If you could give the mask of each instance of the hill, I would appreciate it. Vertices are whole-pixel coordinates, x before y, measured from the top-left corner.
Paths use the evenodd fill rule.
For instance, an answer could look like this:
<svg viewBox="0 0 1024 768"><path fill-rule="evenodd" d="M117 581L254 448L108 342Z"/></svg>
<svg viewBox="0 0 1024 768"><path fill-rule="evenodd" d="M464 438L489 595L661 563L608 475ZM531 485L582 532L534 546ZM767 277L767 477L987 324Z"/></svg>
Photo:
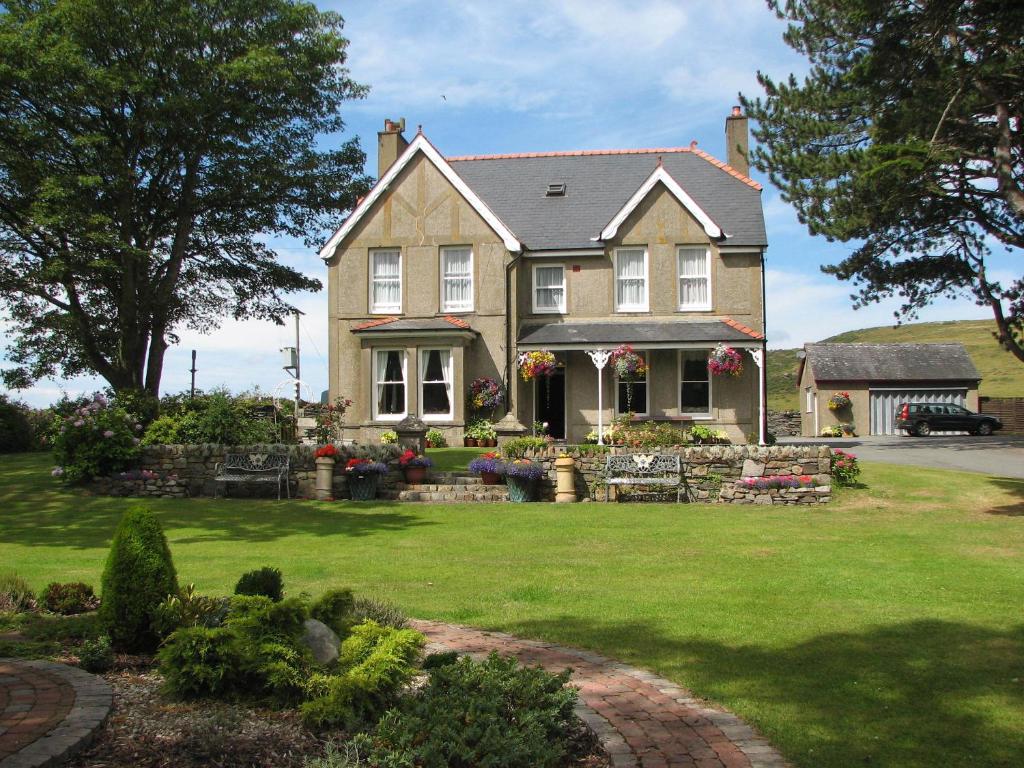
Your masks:
<svg viewBox="0 0 1024 768"><path fill-rule="evenodd" d="M992 336L993 322L985 320L972 320L906 324L896 327L884 326L846 332L821 341L831 343L842 343L959 342L963 343L983 378L980 391L982 396L1001 397L1024 396L1024 365L1008 352L998 346ZM797 349L768 350L767 377L768 405L771 410L793 410L799 407L796 379L798 364Z"/></svg>

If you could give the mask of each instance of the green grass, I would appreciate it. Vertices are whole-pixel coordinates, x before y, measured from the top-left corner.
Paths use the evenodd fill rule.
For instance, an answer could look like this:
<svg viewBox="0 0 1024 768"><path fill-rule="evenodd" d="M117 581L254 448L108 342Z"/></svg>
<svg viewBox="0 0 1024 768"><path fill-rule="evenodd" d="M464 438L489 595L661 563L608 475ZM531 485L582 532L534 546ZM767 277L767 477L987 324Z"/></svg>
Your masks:
<svg viewBox="0 0 1024 768"><path fill-rule="evenodd" d="M954 321L906 324L896 327L887 326L851 331L822 340L834 343L862 342L867 343L898 343L905 342L930 343L959 341L963 343L983 378L980 390L981 396L1000 397L1024 397L1024 366L1010 353L1000 348L991 335L995 325L990 320L975 321ZM774 410L793 410L799 407L796 379L798 360L795 349L768 351L768 407Z"/></svg>
<svg viewBox="0 0 1024 768"><path fill-rule="evenodd" d="M465 471L470 461L485 452L498 450L494 448L455 447L427 449L426 454L433 462L433 469L437 471Z"/></svg>
<svg viewBox="0 0 1024 768"><path fill-rule="evenodd" d="M834 504L819 509L642 505L405 505L233 500L151 500L168 534L180 578L211 594L229 592L241 572L267 563L283 569L289 594L341 586L394 602L411 615L457 622L588 648L655 671L750 719L798 766L1018 766L1024 747L1024 481L869 464L863 476L868 490L841 492ZM130 501L86 496L61 489L49 477L45 456L4 457L0 475L0 561L40 589L53 578L97 583L115 524Z"/></svg>

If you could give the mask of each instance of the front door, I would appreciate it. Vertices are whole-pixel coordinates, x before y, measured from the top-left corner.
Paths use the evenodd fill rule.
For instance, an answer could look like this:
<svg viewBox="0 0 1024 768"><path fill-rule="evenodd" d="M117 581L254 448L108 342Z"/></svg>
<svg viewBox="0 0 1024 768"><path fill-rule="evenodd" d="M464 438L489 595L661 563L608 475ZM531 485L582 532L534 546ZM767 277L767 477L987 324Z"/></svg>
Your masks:
<svg viewBox="0 0 1024 768"><path fill-rule="evenodd" d="M560 365L552 376L546 378L540 378L535 381L534 401L535 405L535 421L548 424L547 434L556 439L565 439L566 431L565 396L565 368Z"/></svg>

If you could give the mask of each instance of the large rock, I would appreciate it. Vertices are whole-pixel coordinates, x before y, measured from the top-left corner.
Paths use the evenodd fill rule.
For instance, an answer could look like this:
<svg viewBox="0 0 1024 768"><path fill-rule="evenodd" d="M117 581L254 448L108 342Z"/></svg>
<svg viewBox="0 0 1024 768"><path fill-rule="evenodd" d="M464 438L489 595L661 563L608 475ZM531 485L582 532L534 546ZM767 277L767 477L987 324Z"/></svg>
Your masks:
<svg viewBox="0 0 1024 768"><path fill-rule="evenodd" d="M765 469L765 464L756 462L749 459L745 459L743 464L741 476L744 477L760 477L764 475Z"/></svg>
<svg viewBox="0 0 1024 768"><path fill-rule="evenodd" d="M310 649L317 664L324 666L336 661L339 655L340 639L332 629L320 621L311 618L304 621L304 633L301 642Z"/></svg>

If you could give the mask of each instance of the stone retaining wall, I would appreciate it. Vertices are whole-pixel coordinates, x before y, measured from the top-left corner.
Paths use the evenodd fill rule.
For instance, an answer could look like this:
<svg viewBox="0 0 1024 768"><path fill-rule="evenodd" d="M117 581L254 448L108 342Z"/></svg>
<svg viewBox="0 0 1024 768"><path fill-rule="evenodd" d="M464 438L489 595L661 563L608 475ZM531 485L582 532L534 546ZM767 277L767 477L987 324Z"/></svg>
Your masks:
<svg viewBox="0 0 1024 768"><path fill-rule="evenodd" d="M777 437L800 436L802 431L800 412L795 410L779 411L768 410L767 417L768 431Z"/></svg>
<svg viewBox="0 0 1024 768"><path fill-rule="evenodd" d="M554 462L563 452L575 460L575 484L578 499L607 500L609 488L603 482L607 454L664 453L680 455L687 481L698 501L707 502L778 504L823 503L831 499L830 449L826 446L678 446L643 450L614 446L602 452L592 446L570 446L566 452L555 446L528 452L525 457L543 464L546 473L541 482L540 496L544 500L554 500L555 476ZM758 490L753 495L745 488L737 488L736 480L749 477L774 476L810 476L813 484L811 488Z"/></svg>

